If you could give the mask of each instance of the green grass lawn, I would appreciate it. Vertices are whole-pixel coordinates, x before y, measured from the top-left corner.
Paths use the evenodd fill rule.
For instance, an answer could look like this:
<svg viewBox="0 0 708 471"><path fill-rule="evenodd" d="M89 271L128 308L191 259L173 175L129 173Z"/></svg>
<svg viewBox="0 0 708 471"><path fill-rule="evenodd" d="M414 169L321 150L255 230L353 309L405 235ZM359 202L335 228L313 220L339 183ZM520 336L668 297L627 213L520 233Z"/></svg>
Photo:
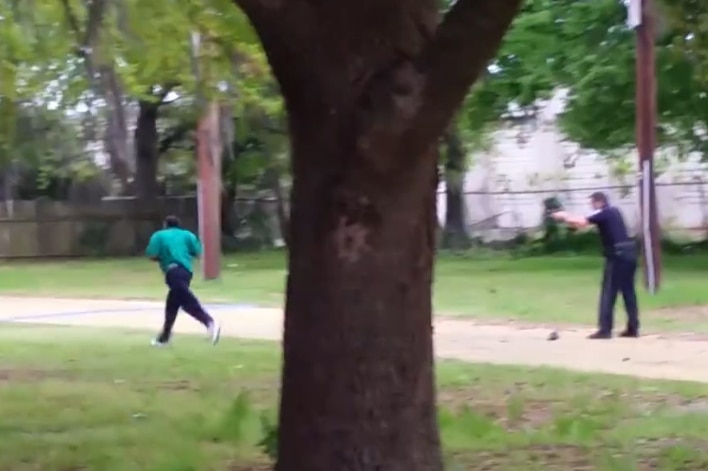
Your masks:
<svg viewBox="0 0 708 471"><path fill-rule="evenodd" d="M262 418L274 418L278 387L279 352L273 344L241 342L226 338L215 350L200 338L183 336L169 349L151 350L143 333L95 329L23 326L2 326L0 336L0 471L227 471L269 470L268 444L272 426L262 424ZM708 398L704 384L647 381L624 377L577 374L558 370L505 367L444 362L438 368L441 434L449 470L527 471L570 470L626 471L637 470L695 471L708 469Z"/></svg>
<svg viewBox="0 0 708 471"><path fill-rule="evenodd" d="M484 318L511 318L531 322L594 323L601 271L601 258L586 256L512 259L504 256L482 259L441 255L438 260L435 282L435 303L438 314L466 315ZM73 261L38 263L15 263L3 262L0 266L0 294L163 299L165 288L154 264L144 259L120 259L103 261ZM693 330L708 331L708 310L699 306L708 304L708 255L683 255L665 259L664 285L658 295L650 296L639 286L645 326L654 329ZM207 283L198 281L194 287L203 299L214 302L252 303L269 306L281 304L286 273L283 252L229 256L225 261L222 280Z"/></svg>

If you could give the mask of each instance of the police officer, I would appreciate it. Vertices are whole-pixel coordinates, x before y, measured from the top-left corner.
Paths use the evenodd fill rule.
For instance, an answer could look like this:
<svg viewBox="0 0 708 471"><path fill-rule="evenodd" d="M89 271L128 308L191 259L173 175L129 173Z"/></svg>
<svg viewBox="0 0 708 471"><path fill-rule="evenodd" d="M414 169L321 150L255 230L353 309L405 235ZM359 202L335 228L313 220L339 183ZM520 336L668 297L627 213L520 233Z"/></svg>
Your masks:
<svg viewBox="0 0 708 471"><path fill-rule="evenodd" d="M551 216L555 219L566 223L573 227L582 228L593 224L597 227L601 241L605 260L603 278L599 306L598 331L588 337L592 339L608 339L612 337L614 318L614 307L617 295L621 290L627 315L627 327L619 336L635 338L639 336L639 327L638 308L634 283L637 264L637 249L635 244L629 237L626 226L621 213L616 207L609 205L607 197L602 191L591 194L591 203L594 210L590 216L586 217L571 215L564 211L555 211Z"/></svg>

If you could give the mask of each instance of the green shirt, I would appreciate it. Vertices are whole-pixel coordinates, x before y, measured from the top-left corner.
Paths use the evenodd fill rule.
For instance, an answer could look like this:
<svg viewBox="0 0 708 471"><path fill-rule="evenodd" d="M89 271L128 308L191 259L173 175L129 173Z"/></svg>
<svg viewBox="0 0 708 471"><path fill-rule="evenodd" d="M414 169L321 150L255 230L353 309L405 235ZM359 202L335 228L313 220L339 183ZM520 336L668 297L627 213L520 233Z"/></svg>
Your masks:
<svg viewBox="0 0 708 471"><path fill-rule="evenodd" d="M151 237L146 250L146 256L157 258L163 272L167 272L171 265L178 264L190 272L192 272L192 259L201 255L202 249L201 244L196 235L189 231L181 228L165 228L154 233Z"/></svg>

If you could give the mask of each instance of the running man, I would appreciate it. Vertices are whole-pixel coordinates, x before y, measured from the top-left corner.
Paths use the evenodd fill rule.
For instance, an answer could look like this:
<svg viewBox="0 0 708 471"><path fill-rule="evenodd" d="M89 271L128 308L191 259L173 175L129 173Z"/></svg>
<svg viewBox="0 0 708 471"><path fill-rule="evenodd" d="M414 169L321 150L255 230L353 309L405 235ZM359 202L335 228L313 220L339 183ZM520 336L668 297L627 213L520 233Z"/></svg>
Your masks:
<svg viewBox="0 0 708 471"><path fill-rule="evenodd" d="M196 235L185 229L181 228L180 221L176 216L168 216L164 221L163 228L152 235L146 250L146 255L158 263L165 276L165 281L169 289L166 300L164 324L161 333L151 342L155 346L163 346L168 344L177 315L180 308L204 325L213 344L218 343L220 336L220 325L207 313L189 287L193 276L192 259L201 256L202 246Z"/></svg>

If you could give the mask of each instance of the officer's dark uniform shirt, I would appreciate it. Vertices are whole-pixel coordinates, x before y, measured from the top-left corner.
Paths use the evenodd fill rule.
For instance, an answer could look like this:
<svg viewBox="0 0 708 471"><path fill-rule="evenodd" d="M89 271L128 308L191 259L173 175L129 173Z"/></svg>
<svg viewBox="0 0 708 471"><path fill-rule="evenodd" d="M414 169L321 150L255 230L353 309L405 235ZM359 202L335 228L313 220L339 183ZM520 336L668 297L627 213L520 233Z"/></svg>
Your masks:
<svg viewBox="0 0 708 471"><path fill-rule="evenodd" d="M621 213L616 207L608 205L596 211L587 218L590 223L597 226L603 249L603 253L605 257L612 257L615 252L616 244L630 241L626 226Z"/></svg>

